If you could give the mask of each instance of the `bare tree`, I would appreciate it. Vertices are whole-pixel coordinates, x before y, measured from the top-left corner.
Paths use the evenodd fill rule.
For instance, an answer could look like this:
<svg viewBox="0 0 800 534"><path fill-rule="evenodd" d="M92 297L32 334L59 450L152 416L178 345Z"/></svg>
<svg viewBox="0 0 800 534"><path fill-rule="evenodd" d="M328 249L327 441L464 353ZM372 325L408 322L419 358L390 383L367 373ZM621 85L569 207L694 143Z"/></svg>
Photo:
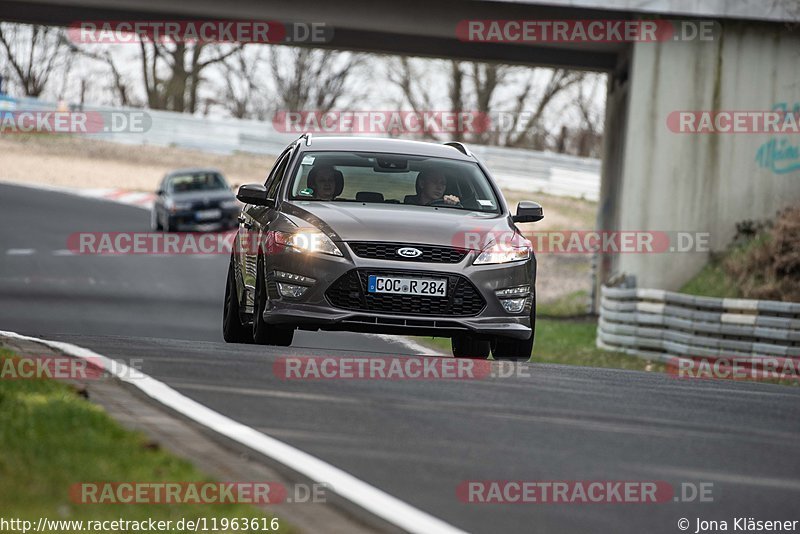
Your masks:
<svg viewBox="0 0 800 534"><path fill-rule="evenodd" d="M408 57L403 56L389 63L388 72L388 80L400 89L402 96L401 101L397 103L397 107L403 107L404 102L408 104L414 112L420 114L434 109L433 100L425 73L416 68ZM449 96L451 101L451 108L462 103L463 93L463 74L456 61L451 61L451 73L452 73ZM429 139L438 139L436 135L432 132L426 130L421 133L422 137Z"/></svg>
<svg viewBox="0 0 800 534"><path fill-rule="evenodd" d="M580 72L557 69L550 71L549 77L542 90L536 95L534 88L534 71L529 74L522 89L517 95L512 116L512 125L502 137L501 144L511 147L530 148L541 150L547 148L548 135L544 126L545 112L557 96L573 86L582 82L585 75Z"/></svg>
<svg viewBox="0 0 800 534"><path fill-rule="evenodd" d="M108 68L111 75L108 88L115 97L116 103L122 106L139 107L143 104L134 97L134 81L129 79L128 75L125 74L125 69L120 67L114 56L108 49L102 50L86 47L79 47L73 44L72 47L78 54L101 63ZM86 80L82 78L81 95L81 104L83 104L86 88Z"/></svg>
<svg viewBox="0 0 800 534"><path fill-rule="evenodd" d="M596 104L598 93L603 87L603 78L595 74L580 85L575 104L580 116L580 125L576 133L574 154L584 157L600 157L602 141L602 133L603 117Z"/></svg>
<svg viewBox="0 0 800 534"><path fill-rule="evenodd" d="M509 67L497 64L471 62L472 83L474 88L476 110L484 117L488 117L493 110L494 100L497 89L504 84L510 71ZM473 141L482 144L500 144L499 132L488 130L476 132L472 135Z"/></svg>
<svg viewBox="0 0 800 534"><path fill-rule="evenodd" d="M63 29L38 25L7 24L1 23L0 28L0 56L6 64L10 66L9 70L25 96L38 97L42 94L54 73L68 62L71 52ZM66 73L62 80L67 77Z"/></svg>
<svg viewBox="0 0 800 534"><path fill-rule="evenodd" d="M284 111L312 110L322 112L330 111L338 105L349 105L357 96L356 92L348 91L348 82L353 71L363 64L364 58L361 54L304 48L288 48L274 46L269 49L270 74L275 87L275 108ZM350 101L344 101L347 96Z"/></svg>
<svg viewBox="0 0 800 534"><path fill-rule="evenodd" d="M149 108L192 113L196 111L198 106L198 90L205 81L203 71L212 65L222 62L241 49L245 45L231 45L230 50L224 51L220 45L201 43L192 44L180 42L169 45L165 43L148 43L141 41L140 46L140 56L143 82Z"/></svg>
<svg viewBox="0 0 800 534"><path fill-rule="evenodd" d="M252 53L248 55L246 49L241 49L220 63L222 84L216 92L216 96L210 104L218 105L227 111L232 116L238 118L254 118L260 120L267 119L274 100L265 80L259 75L269 68L265 55L265 47L261 45L252 45L249 49Z"/></svg>
<svg viewBox="0 0 800 534"><path fill-rule="evenodd" d="M450 61L451 74L449 86L450 100L450 109L451 113L456 114L462 112L464 107L464 90L465 74L459 61ZM453 140L461 142L464 138L464 132L457 128L453 135Z"/></svg>
<svg viewBox="0 0 800 534"><path fill-rule="evenodd" d="M451 61L448 80L448 108L453 112L474 111L481 117L489 117L502 110L508 118L502 125L485 131L455 132L450 136L456 140L468 140L476 143L541 149L548 148L550 137L544 125L546 113L558 96L571 87L582 82L584 74L560 69L550 71L549 77L543 86L537 83L537 69L526 69L491 63ZM433 87L422 69L417 69L409 58L401 58L390 66L389 79L401 92L403 98L399 105L408 104L416 113L434 109ZM511 90L511 95L499 102L498 93L500 89ZM521 80L511 83L512 75L525 73ZM438 139L432 132L425 132L424 137ZM501 103L507 105L501 109Z"/></svg>

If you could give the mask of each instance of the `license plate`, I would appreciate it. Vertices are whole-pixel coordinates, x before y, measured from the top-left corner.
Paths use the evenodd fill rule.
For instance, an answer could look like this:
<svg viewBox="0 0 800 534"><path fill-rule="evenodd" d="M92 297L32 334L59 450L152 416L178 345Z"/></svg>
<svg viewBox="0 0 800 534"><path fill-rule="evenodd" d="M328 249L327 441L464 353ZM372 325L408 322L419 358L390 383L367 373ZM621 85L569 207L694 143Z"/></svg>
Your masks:
<svg viewBox="0 0 800 534"><path fill-rule="evenodd" d="M427 279L370 275L368 281L368 292L373 293L382 293L415 295L445 297L447 294L447 279Z"/></svg>
<svg viewBox="0 0 800 534"><path fill-rule="evenodd" d="M219 219L222 215L221 210L217 209L212 209L210 210L205 210L197 211L195 215L197 221L202 221L215 219Z"/></svg>

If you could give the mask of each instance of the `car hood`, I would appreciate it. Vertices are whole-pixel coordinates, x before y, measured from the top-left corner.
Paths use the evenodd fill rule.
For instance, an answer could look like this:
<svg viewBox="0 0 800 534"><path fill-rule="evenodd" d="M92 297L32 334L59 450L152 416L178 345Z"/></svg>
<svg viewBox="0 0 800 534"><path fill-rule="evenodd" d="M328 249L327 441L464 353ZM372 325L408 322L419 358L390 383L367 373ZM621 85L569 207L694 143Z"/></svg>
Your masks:
<svg viewBox="0 0 800 534"><path fill-rule="evenodd" d="M483 234L489 232L513 232L514 228L507 216L444 208L436 209L420 206L317 202L289 202L284 209L284 213L299 218L329 234L333 232L341 241L366 241L437 245L444 246L463 246L465 234L479 232Z"/></svg>

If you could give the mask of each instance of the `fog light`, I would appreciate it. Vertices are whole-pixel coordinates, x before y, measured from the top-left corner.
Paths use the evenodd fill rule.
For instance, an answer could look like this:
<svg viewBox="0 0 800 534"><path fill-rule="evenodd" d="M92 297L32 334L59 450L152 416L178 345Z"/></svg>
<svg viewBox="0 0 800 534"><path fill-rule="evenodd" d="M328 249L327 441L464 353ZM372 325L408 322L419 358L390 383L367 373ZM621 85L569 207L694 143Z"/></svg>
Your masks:
<svg viewBox="0 0 800 534"><path fill-rule="evenodd" d="M292 297L294 298L302 296L307 289L307 287L290 284L286 283L278 282L277 285L281 296L286 297Z"/></svg>
<svg viewBox="0 0 800 534"><path fill-rule="evenodd" d="M518 313L522 311L526 303L527 297L518 298L502 299L500 301L506 312L511 313Z"/></svg>
<svg viewBox="0 0 800 534"><path fill-rule="evenodd" d="M530 285L521 286L499 290L496 291L496 295L501 298L508 297L523 296L527 296L530 292Z"/></svg>
<svg viewBox="0 0 800 534"><path fill-rule="evenodd" d="M315 283L315 279L291 273L280 271L274 271L274 276L279 279L308 284L312 284Z"/></svg>

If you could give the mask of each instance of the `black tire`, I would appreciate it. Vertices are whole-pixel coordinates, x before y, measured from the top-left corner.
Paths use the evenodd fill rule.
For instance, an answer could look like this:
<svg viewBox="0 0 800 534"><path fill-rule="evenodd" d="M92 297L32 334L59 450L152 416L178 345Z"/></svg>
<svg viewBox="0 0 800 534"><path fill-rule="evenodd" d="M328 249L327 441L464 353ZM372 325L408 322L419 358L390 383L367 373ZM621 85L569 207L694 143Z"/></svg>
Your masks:
<svg viewBox="0 0 800 534"><path fill-rule="evenodd" d="M163 227L158 216L158 211L154 206L151 213L151 227L154 232L163 231Z"/></svg>
<svg viewBox="0 0 800 534"><path fill-rule="evenodd" d="M238 343L249 344L253 343L252 331L249 325L243 323L240 309L240 305L236 291L235 272L233 265L233 256L229 264L226 286L223 316L223 337L226 342L231 343Z"/></svg>
<svg viewBox="0 0 800 534"><path fill-rule="evenodd" d="M267 298L267 293L266 284L264 280L264 274L263 261L260 255L258 261L254 305L254 309L252 326L252 338L255 344L281 346L290 346L293 340L294 329L267 324L263 319L263 312L266 306Z"/></svg>
<svg viewBox="0 0 800 534"><path fill-rule="evenodd" d="M491 344L489 340L481 339L469 334L460 334L452 337L452 348L453 356L457 358L467 358L484 359L488 358L491 348Z"/></svg>
<svg viewBox="0 0 800 534"><path fill-rule="evenodd" d="M496 360L527 362L531 359L535 338L535 329L536 301L534 296L532 304L530 318L531 322L531 337L526 340L522 340L497 336L492 343L492 356Z"/></svg>

